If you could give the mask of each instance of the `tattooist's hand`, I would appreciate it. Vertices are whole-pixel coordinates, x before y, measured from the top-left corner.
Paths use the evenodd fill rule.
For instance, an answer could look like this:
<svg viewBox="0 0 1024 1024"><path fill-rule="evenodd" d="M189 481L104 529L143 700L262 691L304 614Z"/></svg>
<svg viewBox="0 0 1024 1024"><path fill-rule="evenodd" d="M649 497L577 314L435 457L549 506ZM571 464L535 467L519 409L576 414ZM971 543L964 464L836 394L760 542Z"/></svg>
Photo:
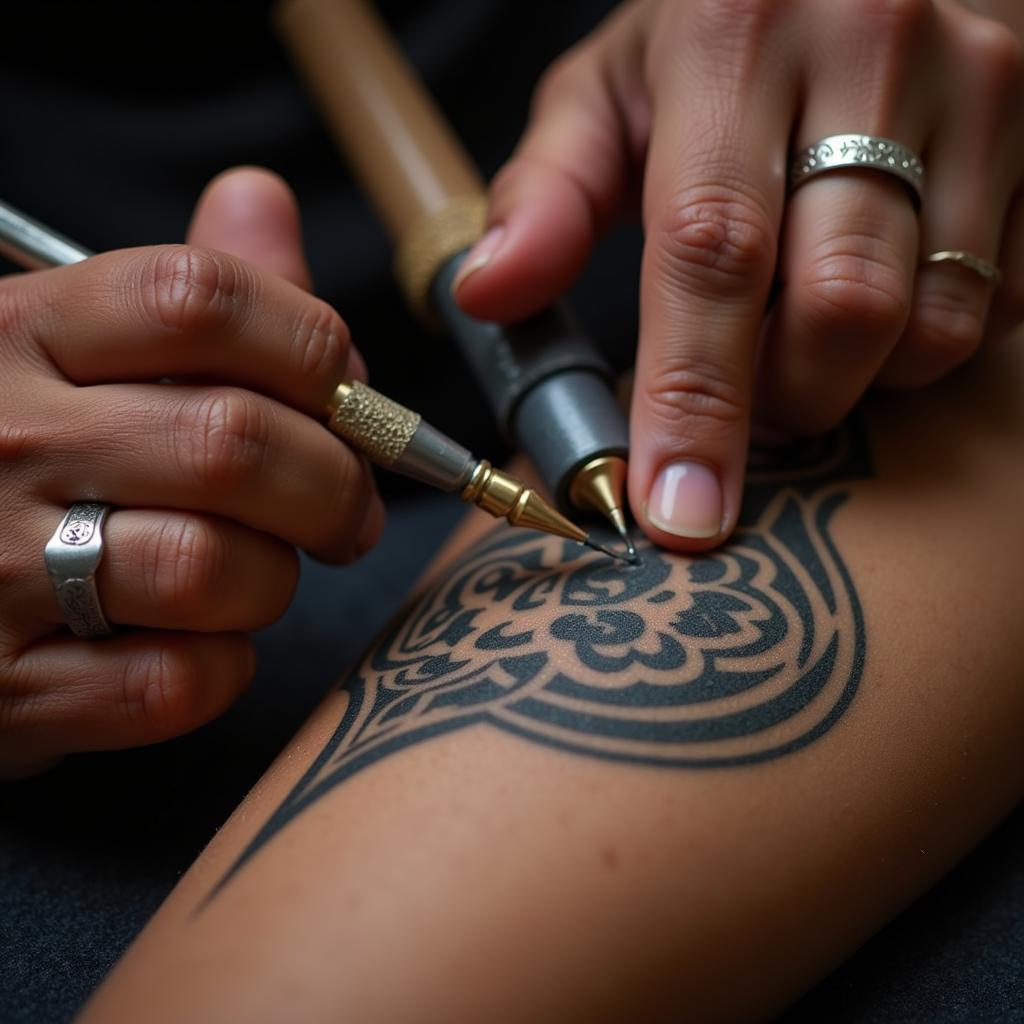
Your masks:
<svg viewBox="0 0 1024 1024"><path fill-rule="evenodd" d="M312 417L320 417L338 380L365 372L339 314L309 293L294 198L283 182L266 172L244 169L215 179L198 204L188 244L110 252L67 267L0 279L0 531L0 777L29 773L71 751L139 745L188 731L222 711L248 683L254 667L247 631L268 625L288 606L297 578L296 545L325 560L344 563L374 545L384 516L367 465ZM44 562L44 547L72 503L110 503L94 595L78 593L71 615L101 611L118 628L110 639L90 640L70 634ZM61 545L72 554L88 532L87 519L69 523Z"/></svg>
<svg viewBox="0 0 1024 1024"><path fill-rule="evenodd" d="M646 234L641 283L641 323L631 427L630 499L633 512L650 538L669 548L698 551L720 543L737 523L750 426L767 442L823 431L839 422L871 384L911 388L935 380L968 358L982 340L995 288L993 267L1002 266L1003 286L997 297L1020 319L1024 276L1024 48L1011 19L996 20L1002 0L967 5L950 0L641 0L623 5L596 31L556 63L540 83L528 133L491 188L490 229L467 259L455 290L469 314L502 321L522 318L558 297L580 271L596 239L623 210L639 207ZM831 142L832 158L846 163L859 155L875 163L789 179L792 159L823 139L850 132L898 141L896 150L877 140ZM914 185L891 172L896 168L912 179L916 153L927 167L918 211ZM766 316L773 279L779 291Z"/></svg>

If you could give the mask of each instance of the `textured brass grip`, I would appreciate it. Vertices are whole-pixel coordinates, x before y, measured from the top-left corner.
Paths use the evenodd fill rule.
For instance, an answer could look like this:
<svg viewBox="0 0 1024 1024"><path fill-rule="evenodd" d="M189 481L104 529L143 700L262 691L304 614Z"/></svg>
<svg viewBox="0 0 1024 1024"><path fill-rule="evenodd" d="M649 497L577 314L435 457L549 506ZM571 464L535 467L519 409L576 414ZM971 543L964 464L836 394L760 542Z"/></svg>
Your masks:
<svg viewBox="0 0 1024 1024"><path fill-rule="evenodd" d="M436 276L450 259L476 242L483 232L487 214L487 199L483 194L476 193L451 197L441 209L436 212L422 216L399 239L394 261L395 275L411 308L430 326L437 320L431 308L430 289Z"/></svg>
<svg viewBox="0 0 1024 1024"><path fill-rule="evenodd" d="M328 429L362 451L372 462L389 469L405 452L421 420L420 416L357 380L339 384L328 406Z"/></svg>

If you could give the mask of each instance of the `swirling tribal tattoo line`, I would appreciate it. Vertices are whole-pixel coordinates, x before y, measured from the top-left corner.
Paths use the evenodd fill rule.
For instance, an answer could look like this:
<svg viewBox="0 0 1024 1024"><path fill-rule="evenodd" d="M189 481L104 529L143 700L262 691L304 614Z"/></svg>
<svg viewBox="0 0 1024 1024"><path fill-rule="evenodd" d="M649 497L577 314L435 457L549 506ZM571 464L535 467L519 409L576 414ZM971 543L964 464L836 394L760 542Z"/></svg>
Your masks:
<svg viewBox="0 0 1024 1024"><path fill-rule="evenodd" d="M703 557L670 556L640 541L641 565L625 567L577 545L522 531L495 530L401 616L344 683L350 697L342 721L312 766L238 859L218 888L293 818L352 774L403 748L464 727L487 724L524 738L592 757L644 765L694 769L723 768L774 759L806 745L833 726L854 697L862 672L866 641L861 610L852 581L828 533L829 519L847 496L837 482L868 473L864 447L849 429L786 464L785 474L766 465L752 467L740 526L728 545Z"/></svg>

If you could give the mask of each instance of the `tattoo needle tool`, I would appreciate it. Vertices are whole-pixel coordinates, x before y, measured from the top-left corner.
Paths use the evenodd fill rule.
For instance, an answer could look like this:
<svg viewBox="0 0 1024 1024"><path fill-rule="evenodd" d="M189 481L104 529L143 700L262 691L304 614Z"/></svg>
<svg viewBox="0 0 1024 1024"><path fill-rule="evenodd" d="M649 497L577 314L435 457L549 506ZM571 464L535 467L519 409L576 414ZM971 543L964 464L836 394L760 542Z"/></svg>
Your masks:
<svg viewBox="0 0 1024 1024"><path fill-rule="evenodd" d="M381 467L421 481L446 492L458 491L460 498L515 526L530 528L577 542L621 561L632 562L636 557L631 544L629 557L597 543L589 534L560 513L520 479L494 468L487 460L476 458L466 449L422 420L420 416L358 381L346 381L337 386L326 410L328 428ZM30 270L76 263L91 256L91 252L0 201L0 253Z"/></svg>
<svg viewBox="0 0 1024 1024"><path fill-rule="evenodd" d="M396 245L395 274L410 305L428 326L444 326L463 355L506 437L525 453L560 509L594 510L609 520L634 558L635 553L626 528L624 492L629 428L610 387L610 367L562 303L518 324L506 325L476 320L462 311L452 294L452 284L472 244L482 235L488 201L481 175L372 5L362 0L279 0L275 14L279 31L361 185Z"/></svg>

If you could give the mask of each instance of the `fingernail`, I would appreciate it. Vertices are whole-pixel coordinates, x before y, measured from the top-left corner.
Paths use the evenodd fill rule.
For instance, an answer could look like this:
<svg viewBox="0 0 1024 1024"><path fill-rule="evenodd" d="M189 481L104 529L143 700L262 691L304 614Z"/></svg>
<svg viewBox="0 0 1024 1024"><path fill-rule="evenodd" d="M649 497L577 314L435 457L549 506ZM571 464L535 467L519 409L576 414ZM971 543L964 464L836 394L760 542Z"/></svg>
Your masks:
<svg viewBox="0 0 1024 1024"><path fill-rule="evenodd" d="M465 280L471 275L486 266L492 261L504 238L505 232L504 226L498 225L489 230L482 236L465 257L452 283L451 289L453 294L457 292Z"/></svg>
<svg viewBox="0 0 1024 1024"><path fill-rule="evenodd" d="M696 539L716 536L722 530L723 510L723 499L721 487L715 474L707 465L693 461L680 461L666 465L659 473L650 491L647 512L648 518L653 525L666 532L678 536Z"/></svg>

